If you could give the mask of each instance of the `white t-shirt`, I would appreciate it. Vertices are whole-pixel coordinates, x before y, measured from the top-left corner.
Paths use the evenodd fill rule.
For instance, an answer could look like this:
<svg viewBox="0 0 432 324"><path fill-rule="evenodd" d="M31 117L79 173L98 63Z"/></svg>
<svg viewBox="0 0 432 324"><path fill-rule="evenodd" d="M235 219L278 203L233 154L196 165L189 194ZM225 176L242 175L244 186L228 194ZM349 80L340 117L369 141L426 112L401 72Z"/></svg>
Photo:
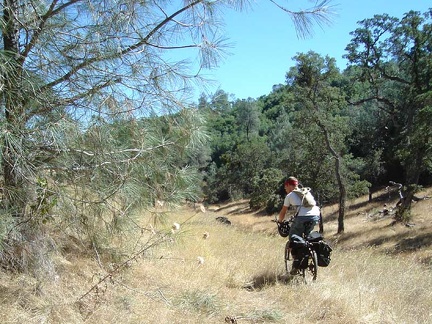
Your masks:
<svg viewBox="0 0 432 324"><path fill-rule="evenodd" d="M299 217L306 216L319 216L320 214L320 208L317 206L308 207L302 206L302 202L300 197L296 194L296 193L292 192L288 194L287 194L284 200L284 206L288 207L291 206L295 206L296 208L300 208L298 215ZM312 195L309 191L306 195Z"/></svg>

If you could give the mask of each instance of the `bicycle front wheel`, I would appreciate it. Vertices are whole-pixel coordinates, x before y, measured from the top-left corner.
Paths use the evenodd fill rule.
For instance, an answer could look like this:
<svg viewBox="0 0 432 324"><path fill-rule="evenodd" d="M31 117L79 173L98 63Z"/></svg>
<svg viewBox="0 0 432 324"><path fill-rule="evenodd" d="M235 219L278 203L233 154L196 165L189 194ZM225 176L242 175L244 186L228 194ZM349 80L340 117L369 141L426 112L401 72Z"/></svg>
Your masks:
<svg viewBox="0 0 432 324"><path fill-rule="evenodd" d="M318 264L316 251L312 248L309 248L310 256L309 254L308 264L306 269L302 269L301 272L302 275L306 284L310 283L316 280L317 276Z"/></svg>

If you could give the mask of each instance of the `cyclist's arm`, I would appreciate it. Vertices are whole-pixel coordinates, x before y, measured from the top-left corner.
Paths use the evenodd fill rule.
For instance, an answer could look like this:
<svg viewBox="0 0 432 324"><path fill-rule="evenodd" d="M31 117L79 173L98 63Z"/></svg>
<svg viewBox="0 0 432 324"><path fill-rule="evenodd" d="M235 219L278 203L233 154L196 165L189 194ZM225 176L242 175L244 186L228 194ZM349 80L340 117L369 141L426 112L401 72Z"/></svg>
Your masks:
<svg viewBox="0 0 432 324"><path fill-rule="evenodd" d="M287 211L288 210L288 206L283 205L281 211L280 211L278 220L279 222L283 222L284 219Z"/></svg>

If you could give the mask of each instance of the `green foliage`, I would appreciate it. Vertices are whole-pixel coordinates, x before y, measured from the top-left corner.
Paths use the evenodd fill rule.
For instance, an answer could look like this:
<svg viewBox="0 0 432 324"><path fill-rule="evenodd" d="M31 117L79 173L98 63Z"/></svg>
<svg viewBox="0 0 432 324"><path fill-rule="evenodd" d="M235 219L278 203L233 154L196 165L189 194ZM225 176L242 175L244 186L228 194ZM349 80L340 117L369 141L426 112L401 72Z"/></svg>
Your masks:
<svg viewBox="0 0 432 324"><path fill-rule="evenodd" d="M261 110L263 115L260 122L267 122L268 126L266 127L271 127L275 121L285 114L290 112L293 105L289 105L294 101L294 97L292 93L291 88L286 86L280 86L275 89L269 94L258 99L258 105L262 107Z"/></svg>
<svg viewBox="0 0 432 324"><path fill-rule="evenodd" d="M53 208L57 205L57 198L54 191L48 187L48 179L44 178L37 179L36 198L33 204L30 206L32 215L38 219L43 223L45 223L53 219L52 212Z"/></svg>
<svg viewBox="0 0 432 324"><path fill-rule="evenodd" d="M266 213L271 214L273 214L277 212L282 208L283 204L283 199L280 194L271 194L268 198L266 203L265 208Z"/></svg>
<svg viewBox="0 0 432 324"><path fill-rule="evenodd" d="M263 140L259 138L255 138L249 142L242 142L238 144L235 151L229 152L224 155L224 159L227 169L226 169L229 180L230 186L242 192L247 195L251 193L250 183L252 179L262 171L262 169L271 165L270 159L271 153L269 149Z"/></svg>
<svg viewBox="0 0 432 324"><path fill-rule="evenodd" d="M251 183L250 187L251 191L249 204L252 209L261 209L265 208L268 210L273 208L275 204L274 197L275 199L275 192L278 185L283 176L281 170L274 168L264 168L262 172L258 174L251 179Z"/></svg>
<svg viewBox="0 0 432 324"><path fill-rule="evenodd" d="M222 171L223 167L217 168L215 162L211 162L208 167L206 171L206 175L204 181L203 191L207 202L211 203L215 203L225 198L220 196L221 192L225 186L220 183L220 180L224 180L218 176L222 175Z"/></svg>
<svg viewBox="0 0 432 324"><path fill-rule="evenodd" d="M374 117L381 131L379 137L371 143L383 143L376 148L382 148L383 156L387 163L387 172L391 175L399 176L402 170L405 180L400 180L412 184L417 184L420 179L420 175L425 172L430 173L425 162L430 159L430 138L428 130L432 117L426 112L428 103L424 99L429 91L431 70L430 59L430 45L432 41L430 31L432 24L430 10L423 14L413 11L408 12L400 19L386 15L378 15L360 22L361 27L351 33L353 37L347 48L348 53L346 56L352 65L356 67L355 79L362 83L364 91L357 101L358 104L370 102L375 104L376 113Z"/></svg>
<svg viewBox="0 0 432 324"><path fill-rule="evenodd" d="M233 108L238 126L239 133L245 134L247 140L251 140L251 138L257 135L260 125L260 121L259 116L260 112L258 111L257 106L254 100L250 99L246 100L241 100L234 103Z"/></svg>

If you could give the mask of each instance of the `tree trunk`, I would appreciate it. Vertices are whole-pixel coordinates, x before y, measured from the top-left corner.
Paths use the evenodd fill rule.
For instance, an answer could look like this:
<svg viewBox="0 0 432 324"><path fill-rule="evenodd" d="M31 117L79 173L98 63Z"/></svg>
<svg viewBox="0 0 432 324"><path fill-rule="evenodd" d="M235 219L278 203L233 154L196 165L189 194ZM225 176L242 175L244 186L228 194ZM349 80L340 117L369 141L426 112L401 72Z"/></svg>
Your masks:
<svg viewBox="0 0 432 324"><path fill-rule="evenodd" d="M343 233L344 231L344 221L346 202L346 189L344 184L342 180L342 177L340 171L340 159L339 156L336 160L335 164L336 174L338 182L339 188L339 206L338 227L338 233Z"/></svg>
<svg viewBox="0 0 432 324"><path fill-rule="evenodd" d="M424 157L423 149L417 149L417 153L415 159L412 159L412 163L408 164L407 171L407 176L406 180L407 184L405 193L403 194L403 198L394 218L398 221L402 222L406 222L410 221L411 217L411 204L413 200L417 187L419 181L420 175L422 169L421 165L423 161L423 155Z"/></svg>
<svg viewBox="0 0 432 324"><path fill-rule="evenodd" d="M4 115L4 129L2 155L2 160L4 183L4 204L7 209L10 209L13 215L22 215L25 202L23 179L19 164L19 153L22 149L20 135L21 116L22 106L20 103L20 85L19 85L21 73L19 43L19 27L17 18L18 16L18 1L14 0L4 0L3 18L5 22L5 27L3 31L3 39L4 49L6 53L10 53L10 68L3 72L4 84L4 89L2 95L5 108Z"/></svg>
<svg viewBox="0 0 432 324"><path fill-rule="evenodd" d="M335 159L335 171L338 184L339 188L339 205L338 228L338 233L344 233L344 219L346 203L346 190L344 182L342 177L340 164L341 162L341 158L334 148L331 146L329 135L327 130L325 126L318 120L318 126L322 129L327 147L330 152Z"/></svg>

